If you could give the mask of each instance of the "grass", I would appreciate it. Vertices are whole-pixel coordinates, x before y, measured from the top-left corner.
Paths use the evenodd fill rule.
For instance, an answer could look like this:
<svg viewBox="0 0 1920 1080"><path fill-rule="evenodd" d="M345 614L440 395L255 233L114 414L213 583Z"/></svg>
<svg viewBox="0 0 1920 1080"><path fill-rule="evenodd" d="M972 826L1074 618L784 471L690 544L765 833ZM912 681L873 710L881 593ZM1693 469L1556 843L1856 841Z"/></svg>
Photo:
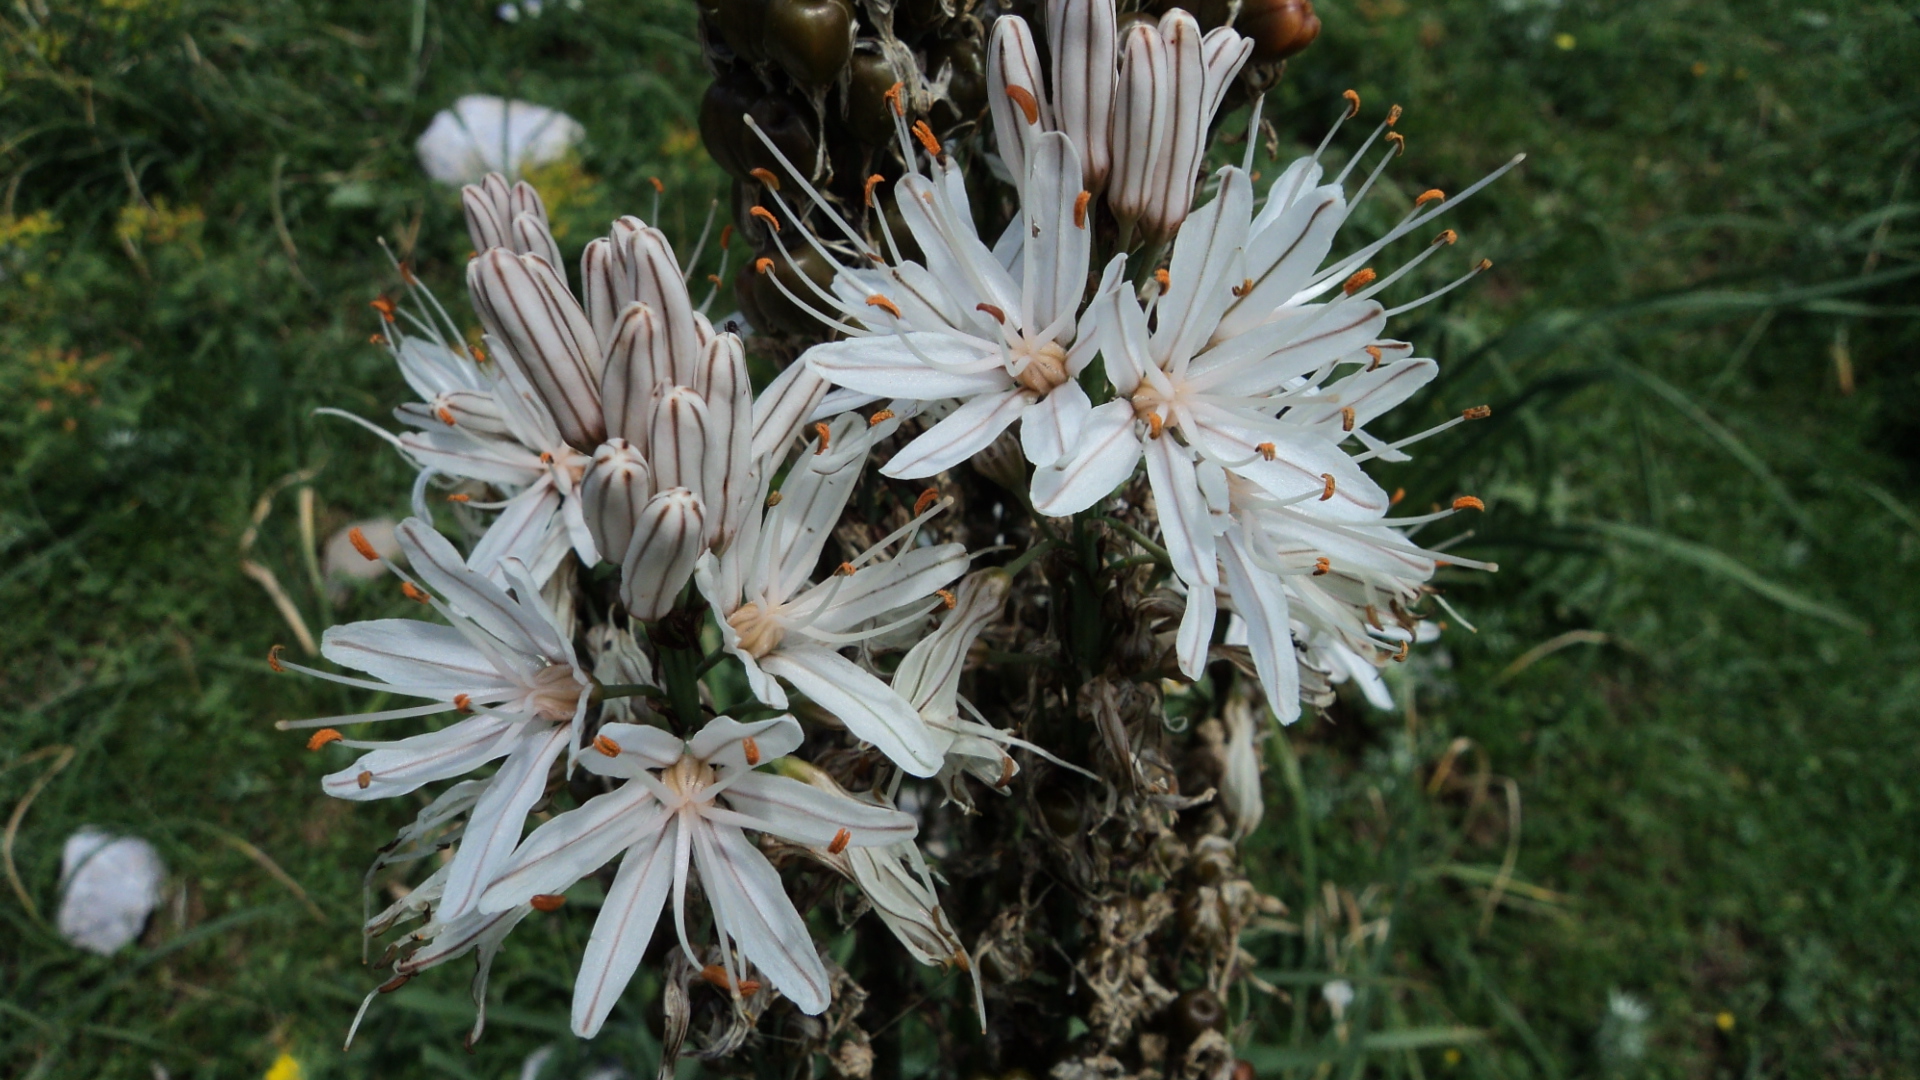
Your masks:
<svg viewBox="0 0 1920 1080"><path fill-rule="evenodd" d="M1444 370L1409 429L1487 401L1495 416L1437 440L1395 475L1415 505L1470 491L1489 504L1470 554L1500 560L1501 574L1448 579L1449 596L1474 623L1396 672L1401 711L1374 714L1351 702L1269 744L1269 819L1249 850L1304 932L1254 942L1261 969L1298 1002L1243 1002L1262 1074L1561 1076L1899 1076L1920 1056L1911 874L1920 644L1920 373L1912 368L1920 110L1909 86L1920 44L1908 11L1876 4L1351 2L1319 4L1327 37L1293 64L1272 111L1288 144L1316 139L1341 88L1407 104L1409 151L1373 210L1386 218L1427 185L1455 190L1520 149L1526 168L1457 213L1461 257L1492 256L1497 269L1405 330ZM570 973L542 961L579 952L583 920L530 921L496 966L489 1034L469 1057L464 977L449 970L381 1001L351 1055L337 1041L367 982L353 940L362 860L399 824L398 813L324 801L315 764L268 721L367 704L266 670L265 650L290 632L238 562L260 496L286 475L313 468L318 530L406 508L406 470L357 432L309 413L322 404L378 415L402 395L365 304L394 282L373 239L388 236L450 297L466 247L455 198L417 175L410 142L434 111L466 91L509 93L570 111L591 133L578 159L546 176L571 250L620 210L649 210L658 175L669 234L691 237L719 183L691 137L699 73L688 4L595 4L505 25L483 4L122 2L51 9L28 0L0 16L0 461L1 795L21 888L0 894L0 1063L26 1076L258 1076L287 1051L313 1076L500 1076L556 1038L564 1064L651 1067L652 1038L637 1009L586 1046L561 1036ZM180 887L139 948L105 961L73 952L50 932L61 840L87 821L150 838ZM307 582L294 490L274 499L250 549L316 622L328 601ZM346 596L333 619L399 612L402 601L378 587ZM1314 984L1330 971L1357 987L1339 1028Z"/></svg>

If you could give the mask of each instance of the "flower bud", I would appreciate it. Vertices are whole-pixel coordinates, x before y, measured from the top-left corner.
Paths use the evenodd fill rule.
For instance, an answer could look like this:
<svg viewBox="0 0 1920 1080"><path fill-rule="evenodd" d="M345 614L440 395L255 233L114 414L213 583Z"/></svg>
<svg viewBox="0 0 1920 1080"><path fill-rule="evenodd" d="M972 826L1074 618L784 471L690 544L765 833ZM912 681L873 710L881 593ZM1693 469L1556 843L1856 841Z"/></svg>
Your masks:
<svg viewBox="0 0 1920 1080"><path fill-rule="evenodd" d="M1024 19L1004 16L994 23L988 48L988 102L999 152L1011 175L1024 179L1026 172L1026 149L1034 138L1053 127L1044 87L1042 71L1032 32Z"/></svg>
<svg viewBox="0 0 1920 1080"><path fill-rule="evenodd" d="M563 264L557 243L549 231L544 216L537 217L530 213L523 212L515 215L512 224L515 250L523 254L540 256L558 275ZM521 187L532 189L523 183Z"/></svg>
<svg viewBox="0 0 1920 1080"><path fill-rule="evenodd" d="M699 496L688 489L675 487L662 491L647 503L640 514L623 562L621 597L631 616L646 621L656 620L671 611L682 588L691 577L700 555L704 552L705 511Z"/></svg>
<svg viewBox="0 0 1920 1080"><path fill-rule="evenodd" d="M577 448L598 445L605 433L598 386L603 358L591 325L551 265L538 256L518 256L498 246L476 257L468 266L469 286L477 312L503 355L501 359L526 380L527 388L547 407L564 441Z"/></svg>
<svg viewBox="0 0 1920 1080"><path fill-rule="evenodd" d="M612 438L599 447L582 479L581 495L586 524L603 559L615 562L622 561L650 497L649 469L644 456L624 439Z"/></svg>
<svg viewBox="0 0 1920 1080"><path fill-rule="evenodd" d="M1138 22L1127 29L1120 48L1120 67L1112 118L1112 159L1107 200L1116 217L1123 222L1136 221L1150 204L1157 154L1169 122L1172 96L1167 68L1167 47L1156 26Z"/></svg>
<svg viewBox="0 0 1920 1080"><path fill-rule="evenodd" d="M662 325L673 366L673 381L679 385L692 385L703 345L682 271L670 245L661 230L643 225L637 218L624 218L614 234L615 254L620 269L619 298L623 304L636 300L647 305Z"/></svg>
<svg viewBox="0 0 1920 1080"><path fill-rule="evenodd" d="M1116 12L1113 0L1094 0L1083 3L1055 3L1047 5L1048 28L1055 99L1053 105L1058 129L1070 138L1083 165L1083 188L1099 192L1111 165L1110 126L1113 107L1116 40Z"/></svg>
<svg viewBox="0 0 1920 1080"><path fill-rule="evenodd" d="M632 440L646 453L654 398L661 389L674 385L671 357L665 327L652 308L639 301L629 302L616 321L601 385L602 402L608 434Z"/></svg>
<svg viewBox="0 0 1920 1080"><path fill-rule="evenodd" d="M698 392L687 386L672 386L657 395L653 409L648 442L648 455L656 489L683 487L696 492L702 491L710 425L707 405Z"/></svg>
<svg viewBox="0 0 1920 1080"><path fill-rule="evenodd" d="M805 362L795 362L782 371L754 402L750 455L756 461L774 455L783 456L830 388L830 384Z"/></svg>
<svg viewBox="0 0 1920 1080"><path fill-rule="evenodd" d="M754 401L742 343L734 334L719 334L708 345L701 389L707 409L708 426L701 492L713 518L714 538L723 545L735 533L747 513L757 512L751 503L757 497L757 484L752 474L751 447Z"/></svg>
<svg viewBox="0 0 1920 1080"><path fill-rule="evenodd" d="M551 234L545 207L536 189L522 181L510 187L500 173L489 173L480 185L468 185L462 188L462 200L474 251L484 252L496 247L505 248L516 254L537 254L555 268L560 265L558 247Z"/></svg>

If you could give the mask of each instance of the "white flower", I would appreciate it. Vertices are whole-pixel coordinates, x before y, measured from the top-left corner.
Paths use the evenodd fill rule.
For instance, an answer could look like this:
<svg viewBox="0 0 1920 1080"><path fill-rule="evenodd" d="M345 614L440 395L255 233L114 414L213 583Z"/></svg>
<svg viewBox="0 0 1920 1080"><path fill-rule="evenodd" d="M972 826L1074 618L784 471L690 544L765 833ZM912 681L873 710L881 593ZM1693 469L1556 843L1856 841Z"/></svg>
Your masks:
<svg viewBox="0 0 1920 1080"><path fill-rule="evenodd" d="M817 1015L830 1003L829 979L801 917L785 894L778 873L742 831L748 829L835 851L911 840L917 826L908 815L754 769L795 750L803 740L798 723L785 716L748 725L719 716L686 742L654 727L606 724L581 760L588 770L627 782L551 820L529 835L481 898L481 912L511 911L539 896L554 896L624 851L623 861L597 917L577 978L572 1013L573 1031L586 1038L596 1034L637 968L671 890L677 934L690 961L701 963L687 935L685 901L690 865L696 868L712 909L729 985L750 993L728 941L802 1011Z"/></svg>
<svg viewBox="0 0 1920 1080"><path fill-rule="evenodd" d="M323 778L323 791L338 798L361 801L405 795L429 783L458 777L505 757L473 807L462 842L451 863L440 919L451 920L465 914L519 839L526 815L544 792L550 767L565 749L577 752L578 734L593 682L539 600L537 587L514 562L505 569L516 590L511 594L467 567L451 544L420 520L409 518L396 531L415 578L390 565L412 597L431 603L450 625L406 619L384 619L329 628L321 649L328 660L375 676L370 680L322 672L275 658L273 664L349 686L428 699L428 704L277 724L282 729L325 728L308 744L316 749L331 741L368 752L352 765ZM458 710L473 714L439 730L388 743L341 739L334 726L434 715Z"/></svg>
<svg viewBox="0 0 1920 1080"><path fill-rule="evenodd" d="M490 171L518 176L525 168L558 160L586 134L583 126L565 114L542 106L485 95L467 95L457 99L452 109L439 111L414 145L424 169L433 180L450 186L478 182Z"/></svg>
<svg viewBox="0 0 1920 1080"><path fill-rule="evenodd" d="M931 178L912 171L896 184L895 198L924 262L895 260L884 269L840 269L827 302L838 311L849 339L813 347L806 355L806 363L831 382L863 395L913 401L959 399L962 404L895 455L881 472L903 478L928 477L967 460L1019 419L1024 452L1036 464L1053 465L1071 449L1092 404L1076 379L1093 358L1095 340L1080 331L1078 318L1087 277L1091 236L1078 156L1067 136L1049 132L1034 139L1026 162L1026 190L1010 267L977 237L960 167L948 156L931 162ZM1111 263L1100 289L1118 288L1122 259Z"/></svg>
<svg viewBox="0 0 1920 1080"><path fill-rule="evenodd" d="M859 416L840 417L800 455L764 519L751 518L725 553L703 556L694 579L711 604L727 651L741 661L754 696L777 709L788 706L782 681L812 699L910 774L929 777L940 769L947 740L929 727L914 707L875 676L839 654L839 649L914 623L943 603L934 594L964 571L968 560L962 544L913 547L920 524L946 504L935 503L906 525L845 563L823 583L809 581L861 472L872 439L891 432L897 421L885 421L870 429ZM880 558L897 544L904 550L891 559Z"/></svg>

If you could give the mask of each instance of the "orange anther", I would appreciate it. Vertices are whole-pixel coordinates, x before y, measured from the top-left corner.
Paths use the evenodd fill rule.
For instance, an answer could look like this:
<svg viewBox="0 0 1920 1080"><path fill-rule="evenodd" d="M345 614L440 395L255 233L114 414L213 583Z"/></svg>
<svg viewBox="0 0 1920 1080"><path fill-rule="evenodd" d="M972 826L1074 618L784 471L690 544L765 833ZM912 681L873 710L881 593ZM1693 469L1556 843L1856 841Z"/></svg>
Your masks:
<svg viewBox="0 0 1920 1080"><path fill-rule="evenodd" d="M1483 272L1491 268L1492 264L1490 259L1483 258L1476 266L1476 272Z"/></svg>
<svg viewBox="0 0 1920 1080"><path fill-rule="evenodd" d="M728 247L735 227L730 223L724 225L719 240L719 247L724 252Z"/></svg>
<svg viewBox="0 0 1920 1080"><path fill-rule="evenodd" d="M1157 439L1161 437L1164 427L1164 421L1157 412L1149 412L1145 418L1148 425L1150 438Z"/></svg>
<svg viewBox="0 0 1920 1080"><path fill-rule="evenodd" d="M1277 453L1275 444L1271 442L1264 442L1255 447L1256 451L1263 460L1272 461L1276 459Z"/></svg>
<svg viewBox="0 0 1920 1080"><path fill-rule="evenodd" d="M721 965L712 964L704 966L700 973L702 978L713 986L722 989L729 989L732 983L725 970Z"/></svg>
<svg viewBox="0 0 1920 1080"><path fill-rule="evenodd" d="M549 465L553 464L553 454L549 451L542 451L539 455L539 459L542 464Z"/></svg>
<svg viewBox="0 0 1920 1080"><path fill-rule="evenodd" d="M1451 245L1457 242L1457 232L1449 228L1445 230L1435 238L1434 245L1437 246L1442 244Z"/></svg>
<svg viewBox="0 0 1920 1080"><path fill-rule="evenodd" d="M370 771L361 771L356 778L357 786L363 790L369 788L373 778L373 773Z"/></svg>
<svg viewBox="0 0 1920 1080"><path fill-rule="evenodd" d="M949 590L943 589L937 589L934 593L942 600L945 610L953 610L957 605L957 600L954 593Z"/></svg>
<svg viewBox="0 0 1920 1080"><path fill-rule="evenodd" d="M742 738L742 746L745 760L749 767L757 766L761 760L761 753L755 738L748 736Z"/></svg>
<svg viewBox="0 0 1920 1080"><path fill-rule="evenodd" d="M1402 106L1395 104L1390 107L1388 115L1385 122L1387 127L1391 128L1395 125L1402 114Z"/></svg>
<svg viewBox="0 0 1920 1080"><path fill-rule="evenodd" d="M1034 95L1023 87L1015 85L1008 85L1005 91L1006 95L1018 105L1027 123L1031 125L1038 123L1040 116L1038 102Z"/></svg>
<svg viewBox="0 0 1920 1080"><path fill-rule="evenodd" d="M1399 645L1399 649L1392 658L1396 662L1403 662L1409 653L1409 642L1403 639Z"/></svg>
<svg viewBox="0 0 1920 1080"><path fill-rule="evenodd" d="M773 213L762 206L756 205L749 209L750 216L764 221L770 225L776 233L781 232L781 225Z"/></svg>
<svg viewBox="0 0 1920 1080"><path fill-rule="evenodd" d="M378 992L382 994L390 993L402 987L413 977L409 974L401 974L378 986Z"/></svg>
<svg viewBox="0 0 1920 1080"><path fill-rule="evenodd" d="M863 192L863 201L865 206L871 207L875 205L873 192L876 187L884 181L884 177L877 173L869 176L864 183Z"/></svg>
<svg viewBox="0 0 1920 1080"><path fill-rule="evenodd" d="M401 590L407 598L423 604L431 604L431 596L412 582L402 581Z"/></svg>
<svg viewBox="0 0 1920 1080"><path fill-rule="evenodd" d="M779 505L783 498L782 492L774 491L769 494L766 499L765 505L768 509Z"/></svg>
<svg viewBox="0 0 1920 1080"><path fill-rule="evenodd" d="M1164 294L1170 291L1170 275L1168 270L1164 269L1156 269L1153 276L1160 289L1161 293Z"/></svg>
<svg viewBox="0 0 1920 1080"><path fill-rule="evenodd" d="M1242 283L1232 288L1231 291L1236 298L1243 297L1249 293L1252 289L1254 284L1253 279L1243 279Z"/></svg>
<svg viewBox="0 0 1920 1080"><path fill-rule="evenodd" d="M380 297L370 302L370 306L380 313L384 321L391 323L395 321L395 306L392 301L385 297Z"/></svg>
<svg viewBox="0 0 1920 1080"><path fill-rule="evenodd" d="M596 736L592 743L592 747L601 754L608 757L617 757L622 753L622 746L606 735L602 734Z"/></svg>
<svg viewBox="0 0 1920 1080"><path fill-rule="evenodd" d="M359 554L369 561L379 561L380 557L377 552L358 527L354 527L349 530L348 537L351 544Z"/></svg>
<svg viewBox="0 0 1920 1080"><path fill-rule="evenodd" d="M488 359L487 355L481 347L477 345L471 345L468 349L476 363L485 364Z"/></svg>
<svg viewBox="0 0 1920 1080"><path fill-rule="evenodd" d="M771 171L763 167L757 167L750 170L750 175L757 179L771 191L778 192L782 186L778 176Z"/></svg>
<svg viewBox="0 0 1920 1080"><path fill-rule="evenodd" d="M1322 474L1324 485L1323 492L1320 497L1320 501L1325 501L1329 500L1334 496L1336 489L1336 481L1332 473Z"/></svg>
<svg viewBox="0 0 1920 1080"><path fill-rule="evenodd" d="M902 314L897 305L885 296L878 294L874 294L867 297L865 302L867 306L880 308L895 318L900 318Z"/></svg>
<svg viewBox="0 0 1920 1080"><path fill-rule="evenodd" d="M466 503L471 501L471 495L464 493L454 493L446 496L446 501L456 503Z"/></svg>
<svg viewBox="0 0 1920 1080"><path fill-rule="evenodd" d="M1395 150L1395 157L1404 154L1406 141L1404 135L1397 132L1389 132L1384 137L1384 141L1393 146Z"/></svg>
<svg viewBox="0 0 1920 1080"><path fill-rule="evenodd" d="M648 181L654 188L657 194L664 193L665 186L661 179L656 176L649 176Z"/></svg>
<svg viewBox="0 0 1920 1080"><path fill-rule="evenodd" d="M566 897L556 894L541 894L530 897L529 904L536 910L544 913L556 911L564 905Z"/></svg>
<svg viewBox="0 0 1920 1080"><path fill-rule="evenodd" d="M1343 292L1350 296L1356 293L1374 281L1378 276L1376 272L1370 268L1363 268L1350 276L1343 285Z"/></svg>
<svg viewBox="0 0 1920 1080"><path fill-rule="evenodd" d="M1002 308L989 303L981 302L976 305L976 310L989 314L996 322L1004 324L1006 320L1005 312Z"/></svg>
<svg viewBox="0 0 1920 1080"><path fill-rule="evenodd" d="M1316 559L1315 568L1312 572L1312 576L1319 576L1324 575L1330 572L1330 559L1323 556Z"/></svg>
<svg viewBox="0 0 1920 1080"><path fill-rule="evenodd" d="M1341 409L1342 421L1342 430L1345 432L1351 432L1354 428L1356 420L1356 412L1354 408L1350 407L1344 407Z"/></svg>
<svg viewBox="0 0 1920 1080"><path fill-rule="evenodd" d="M443 423L449 426L455 426L457 421L452 411L443 405L437 410L436 415Z"/></svg>
<svg viewBox="0 0 1920 1080"><path fill-rule="evenodd" d="M324 728L315 732L308 740L306 746L309 751L315 751L330 743L343 740L344 736L336 729Z"/></svg>
<svg viewBox="0 0 1920 1080"><path fill-rule="evenodd" d="M1398 505L1405 497L1405 488L1397 488L1390 497L1389 502L1390 506Z"/></svg>
<svg viewBox="0 0 1920 1080"><path fill-rule="evenodd" d="M853 563L843 561L834 571L835 576L844 576L849 577L856 573L857 569Z"/></svg>
<svg viewBox="0 0 1920 1080"><path fill-rule="evenodd" d="M1092 197L1091 192L1083 190L1076 197L1074 206L1073 217L1075 226L1082 229L1086 228L1087 209Z"/></svg>
<svg viewBox="0 0 1920 1080"><path fill-rule="evenodd" d="M1452 509L1457 511L1469 509L1483 511L1485 507L1484 503L1480 498L1472 496L1459 496L1452 501Z"/></svg>
<svg viewBox="0 0 1920 1080"><path fill-rule="evenodd" d="M913 516L918 517L925 513L940 497L939 489L930 487L922 492L917 498L914 507Z"/></svg>
<svg viewBox="0 0 1920 1080"><path fill-rule="evenodd" d="M719 275L714 273L708 273L706 278L711 284L717 288L723 283Z"/></svg>
<svg viewBox="0 0 1920 1080"><path fill-rule="evenodd" d="M387 344L387 340L383 334L375 333L368 338L368 343L374 345L383 346Z"/></svg>
<svg viewBox="0 0 1920 1080"><path fill-rule="evenodd" d="M456 695L453 700L453 703L458 710L464 713L472 712L471 701L471 695L462 693Z"/></svg>
<svg viewBox="0 0 1920 1080"><path fill-rule="evenodd" d="M1463 411L1462 418L1468 420L1486 419L1491 413L1491 406L1483 405L1471 407Z"/></svg>
<svg viewBox="0 0 1920 1080"><path fill-rule="evenodd" d="M869 419L869 423L870 427L878 425L886 421L894 418L895 414L891 409L883 409L874 413Z"/></svg>
<svg viewBox="0 0 1920 1080"><path fill-rule="evenodd" d="M1428 189L1420 194L1415 201L1415 207L1419 208L1430 202L1441 201L1446 198L1445 193L1439 189Z"/></svg>
<svg viewBox="0 0 1920 1080"><path fill-rule="evenodd" d="M276 644L270 648L267 660L271 670L276 673L284 673L285 669L280 660L280 654L284 650L284 646Z"/></svg>
<svg viewBox="0 0 1920 1080"><path fill-rule="evenodd" d="M760 992L761 984L758 980L750 979L742 979L739 984L739 990L743 996L750 997Z"/></svg>
<svg viewBox="0 0 1920 1080"><path fill-rule="evenodd" d="M756 273L764 275L771 272L775 266L774 260L769 257L764 256L757 259L754 264Z"/></svg>
<svg viewBox="0 0 1920 1080"><path fill-rule="evenodd" d="M1370 371L1380 366L1383 361L1383 352L1380 347L1373 345L1363 346L1363 350L1370 356L1372 361L1367 370Z"/></svg>
<svg viewBox="0 0 1920 1080"><path fill-rule="evenodd" d="M828 846L828 853L837 855L844 851L850 842L852 837L850 831L844 827L840 827L836 833L833 839Z"/></svg>
<svg viewBox="0 0 1920 1080"><path fill-rule="evenodd" d="M1349 89L1343 92L1342 96L1347 102L1349 107L1345 118L1350 119L1358 115L1361 107L1361 98L1355 90Z"/></svg>
<svg viewBox="0 0 1920 1080"><path fill-rule="evenodd" d="M831 430L828 424L824 422L815 422L814 429L820 443L815 451L816 455L826 452L829 448L831 439Z"/></svg>
<svg viewBox="0 0 1920 1080"><path fill-rule="evenodd" d="M912 128L912 133L930 155L937 157L941 155L942 149L941 145L926 121L916 121Z"/></svg>
<svg viewBox="0 0 1920 1080"><path fill-rule="evenodd" d="M904 108L902 100L902 94L905 83L897 80L883 95L884 99L890 106L896 115L904 116Z"/></svg>

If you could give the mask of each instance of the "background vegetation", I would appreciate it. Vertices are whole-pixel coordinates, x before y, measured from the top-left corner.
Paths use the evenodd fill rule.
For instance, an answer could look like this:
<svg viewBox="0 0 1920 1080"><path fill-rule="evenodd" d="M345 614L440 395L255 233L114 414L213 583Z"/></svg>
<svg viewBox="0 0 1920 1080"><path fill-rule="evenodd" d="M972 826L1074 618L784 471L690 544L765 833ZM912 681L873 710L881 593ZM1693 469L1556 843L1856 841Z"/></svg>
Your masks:
<svg viewBox="0 0 1920 1080"><path fill-rule="evenodd" d="M1370 212L1391 219L1425 186L1455 190L1521 148L1531 160L1451 223L1498 268L1403 330L1444 367L1409 429L1486 401L1495 417L1435 441L1396 476L1416 505L1466 490L1489 504L1471 548L1504 570L1444 583L1468 620L1395 674L1397 713L1349 703L1268 743L1270 808L1252 857L1302 933L1254 940L1263 975L1293 996L1242 1003L1260 1073L1534 1076L1901 1076L1920 1058L1915 865L1920 562L1919 178L1920 36L1908 7L1846 1L1328 0L1323 41L1295 62L1271 110L1285 146L1317 141L1343 88L1406 104L1409 150ZM587 1L504 22L491 3L133 0L61 5L21 0L0 13L0 774L10 888L0 898L0 1070L15 1076L259 1076L285 1052L311 1076L509 1076L535 1047L556 1045L552 1076L608 1061L650 1070L652 1037L636 1007L592 1045L566 1037L564 1002L586 923L558 916L523 926L496 969L489 1035L467 1056L464 975L447 969L379 1002L354 1052L336 1048L367 981L354 940L361 865L400 821L398 808L348 808L318 795L319 765L269 721L360 705L327 685L269 675L263 656L290 632L241 564L243 542L315 623L400 610L382 586L329 599L311 583L290 475L311 469L319 536L355 518L405 512L406 468L367 436L310 412L326 404L377 417L404 395L366 304L395 282L375 239L384 235L450 298L467 248L456 197L421 177L410 146L433 112L466 91L509 94L567 110L590 132L578 158L540 176L570 249L619 211L650 211L657 176L668 233L689 242L720 183L693 134L698 72L688 3ZM62 839L83 822L149 837L180 886L139 947L108 960L72 951L51 931ZM1357 992L1337 1018L1316 985L1338 974Z"/></svg>

